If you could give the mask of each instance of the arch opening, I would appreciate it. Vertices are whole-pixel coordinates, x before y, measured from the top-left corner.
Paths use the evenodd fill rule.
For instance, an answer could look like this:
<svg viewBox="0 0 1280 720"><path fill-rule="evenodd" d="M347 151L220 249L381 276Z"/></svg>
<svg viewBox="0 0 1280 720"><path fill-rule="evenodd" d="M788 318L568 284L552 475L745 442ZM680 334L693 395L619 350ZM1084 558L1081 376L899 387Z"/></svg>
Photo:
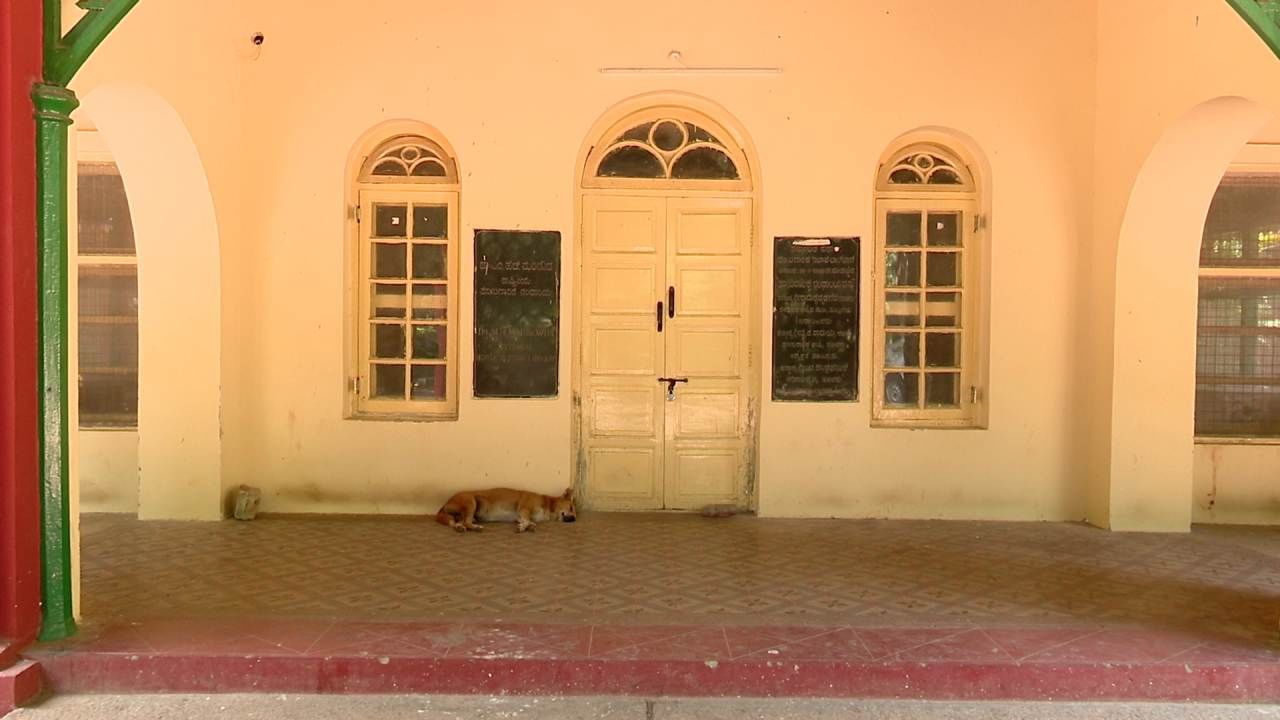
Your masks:
<svg viewBox="0 0 1280 720"><path fill-rule="evenodd" d="M1193 503L1195 383L1199 259L1209 205L1230 162L1267 122L1269 113L1253 102L1242 97L1219 97L1196 105L1165 131L1137 173L1121 225L1116 253L1114 326L1111 366L1109 526L1114 529L1186 531L1190 527Z"/></svg>

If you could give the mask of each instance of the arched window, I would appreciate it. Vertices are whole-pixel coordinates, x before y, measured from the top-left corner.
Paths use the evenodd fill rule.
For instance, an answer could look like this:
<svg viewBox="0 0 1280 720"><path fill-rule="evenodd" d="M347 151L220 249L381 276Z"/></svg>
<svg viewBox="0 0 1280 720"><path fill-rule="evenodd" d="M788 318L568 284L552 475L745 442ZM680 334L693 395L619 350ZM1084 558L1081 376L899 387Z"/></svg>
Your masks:
<svg viewBox="0 0 1280 720"><path fill-rule="evenodd" d="M354 270L358 297L354 326L356 363L350 389L355 397L354 410L357 415L409 415L422 418L451 419L457 416L458 175L455 160L441 143L418 134L401 134L382 141L362 161L356 183L357 262Z"/></svg>
<svg viewBox="0 0 1280 720"><path fill-rule="evenodd" d="M593 148L586 164L583 187L633 187L649 183L655 186L717 189L750 189L750 180L745 156L726 131L712 120L684 108L654 108L638 116L633 114L603 134L611 140Z"/></svg>
<svg viewBox="0 0 1280 720"><path fill-rule="evenodd" d="M922 142L903 146L888 155L877 173L874 284L875 307L873 349L873 422L879 426L964 427L980 425L983 393L979 385L981 235L982 227L978 189L972 170L957 153L939 144Z"/></svg>
<svg viewBox="0 0 1280 720"><path fill-rule="evenodd" d="M1280 154L1266 145L1247 146L1222 179L1209 208L1203 233L1200 255L1195 420L1195 436L1202 438L1280 438Z"/></svg>

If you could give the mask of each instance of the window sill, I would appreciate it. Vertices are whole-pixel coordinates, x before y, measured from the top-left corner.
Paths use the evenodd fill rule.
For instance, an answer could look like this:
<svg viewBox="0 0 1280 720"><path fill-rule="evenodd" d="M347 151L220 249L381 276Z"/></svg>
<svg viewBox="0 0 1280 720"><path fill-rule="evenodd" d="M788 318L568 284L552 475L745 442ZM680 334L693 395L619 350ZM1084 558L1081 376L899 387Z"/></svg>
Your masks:
<svg viewBox="0 0 1280 720"><path fill-rule="evenodd" d="M386 413L352 412L344 419L356 421L393 422L414 422L425 423L458 421L458 416L457 412L444 414L406 413Z"/></svg>
<svg viewBox="0 0 1280 720"><path fill-rule="evenodd" d="M1280 437L1236 437L1198 436L1194 438L1195 445L1280 445Z"/></svg>
<svg viewBox="0 0 1280 720"><path fill-rule="evenodd" d="M111 433L118 432L137 432L139 428L135 425L79 425L76 430L83 432L107 432Z"/></svg>
<svg viewBox="0 0 1280 720"><path fill-rule="evenodd" d="M986 424L973 419L956 420L892 419L873 419L870 426L874 429L939 430L987 430Z"/></svg>

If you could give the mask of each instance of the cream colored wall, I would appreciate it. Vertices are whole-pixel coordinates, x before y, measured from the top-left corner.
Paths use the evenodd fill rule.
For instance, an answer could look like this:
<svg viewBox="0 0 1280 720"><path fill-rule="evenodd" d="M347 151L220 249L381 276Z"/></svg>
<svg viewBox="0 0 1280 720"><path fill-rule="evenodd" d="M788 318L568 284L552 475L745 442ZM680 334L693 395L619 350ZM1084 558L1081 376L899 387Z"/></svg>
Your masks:
<svg viewBox="0 0 1280 720"><path fill-rule="evenodd" d="M1074 519L1141 529L1184 527L1191 508L1191 448L1180 424L1187 397L1112 391L1117 359L1110 332L1134 328L1114 300L1118 244L1135 177L1166 128L1197 104L1221 95L1245 95L1268 109L1280 107L1279 65L1222 0L1149 0L1121 3L994 2L987 3L825 2L793 7L767 3L654 1L642 12L622 5L495 0L424 7L408 0L372 0L353 13L334 2L209 3L141 3L77 81L85 90L114 79L139 82L157 91L179 114L209 175L221 262L221 360L192 372L220 376L220 488L258 484L266 512L423 512L458 488L503 483L551 492L570 482L570 377L574 164L594 120L622 99L659 89L696 93L728 108L752 139L763 177L760 237L766 248L774 235L842 233L864 237L860 401L854 405L763 403L758 457L760 510L765 515ZM921 125L952 128L971 138L989 166L989 429L958 431L870 429L871 185L877 158L894 138ZM462 176L460 418L456 423L405 423L344 420L344 170L351 144L371 126L396 117L430 122L457 148ZM471 238L477 226L561 230L565 239L560 397L553 400L478 400L471 397ZM673 48L691 65L778 65L777 76L601 75L600 66L662 65ZM1160 295L1187 253L1139 254L1124 278L1126 296ZM1159 460L1180 452L1175 478L1129 471L1130 457ZM1181 358L1172 375L1187 371L1184 332L1148 338ZM181 511L215 516L207 478ZM1171 427L1148 440L1138 419L1164 413ZM762 358L768 395L770 297L765 291ZM1180 280L1172 303L1194 312L1193 280ZM184 397L167 386L153 396L181 410ZM1158 511L1144 518L1136 510L1151 497ZM257 30L266 36L261 49L248 42Z"/></svg>
<svg viewBox="0 0 1280 720"><path fill-rule="evenodd" d="M215 519L221 516L222 451L220 407L226 357L221 350L225 339L234 344L237 334L222 331L222 318L235 300L220 293L220 262L234 261L234 249L220 250L220 236L233 235L239 223L240 113L235 4L141 3L103 44L72 84L83 104L76 117L90 117L118 162L130 201L139 255L140 332L139 343L140 396L137 458L140 517L163 519ZM117 465L126 462L123 455L96 460Z"/></svg>
<svg viewBox="0 0 1280 720"><path fill-rule="evenodd" d="M138 509L138 432L129 430L111 431L80 430L78 440L80 510L84 512L135 513Z"/></svg>
<svg viewBox="0 0 1280 720"><path fill-rule="evenodd" d="M1199 523L1266 524L1280 524L1280 485L1277 481L1277 470L1280 466L1280 445L1197 445L1194 454L1194 481L1192 521Z"/></svg>
<svg viewBox="0 0 1280 720"><path fill-rule="evenodd" d="M342 16L300 11L297 1L255 5L246 11L246 28L266 33L261 55L245 67L246 149L255 170L244 174L247 224L239 246L246 262L226 278L226 294L253 311L243 356L254 371L224 393L228 482L264 485L263 510L424 511L458 488L504 482L553 491L569 482L570 396L542 402L471 399L470 341L463 341L460 418L456 423L355 422L342 419L342 172L349 145L367 128L388 118L409 117L432 123L457 147L462 171L463 268L471 267L470 241L475 227L548 228L565 232L566 269L572 265L574 162L588 126L613 103L640 93L668 88L703 95L731 110L755 142L763 173L762 241L787 233L850 233L864 236L864 261L871 259L871 181L879 154L899 134L925 124L953 127L973 136L993 167L991 429L983 431L918 432L869 429L869 402L846 405L765 404L761 418L760 505L763 514L1066 519L1084 515L1067 412L1073 399L1068 376L1076 313L1068 302L1078 239L1085 234L1092 79L1086 59L1094 37L1091 13L1051 3L936 4L827 2L802 10L758 2L656 3L643 12L607 4L487 2L434 7L384 0ZM600 66L662 64L674 48L691 64L780 66L776 77L604 76ZM863 335L861 390L869 398L869 336ZM464 271L462 328L470 329L471 282ZM568 390L569 356L562 351L562 389ZM560 346L571 348L568 305ZM1051 25L1053 34L1025 31Z"/></svg>
<svg viewBox="0 0 1280 720"><path fill-rule="evenodd" d="M1280 63L1225 2L1214 0L1177 0L1161 3L1099 3L1099 52L1094 241L1079 279L1090 300L1088 315L1095 341L1081 346L1094 349L1085 360L1088 421L1106 431L1089 437L1090 520L1116 529L1186 530L1192 517L1194 332L1197 251L1205 212L1218 178L1241 146L1280 109Z"/></svg>

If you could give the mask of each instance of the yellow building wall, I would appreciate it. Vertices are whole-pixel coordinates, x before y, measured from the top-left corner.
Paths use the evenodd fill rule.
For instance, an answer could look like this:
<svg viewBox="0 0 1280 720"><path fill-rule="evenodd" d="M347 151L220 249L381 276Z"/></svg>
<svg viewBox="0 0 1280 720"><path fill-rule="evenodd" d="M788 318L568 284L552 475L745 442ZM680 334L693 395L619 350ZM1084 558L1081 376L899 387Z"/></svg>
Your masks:
<svg viewBox="0 0 1280 720"><path fill-rule="evenodd" d="M860 402L850 404L774 404L769 398L769 289L756 301L764 319L757 493L761 515L1072 520L1147 529L1185 525L1192 507L1192 448L1173 432L1145 445L1140 430L1113 426L1112 417L1185 410L1127 396L1113 401L1116 245L1134 177L1166 126L1197 103L1224 93L1253 95L1280 108L1280 66L1223 1L921 3L886 0L803 4L656 1L645 6L501 0L425 5L407 0L372 0L355 11L340 2L173 2L140 4L76 81L80 93L121 78L151 87L182 116L209 177L221 261L218 359L202 358L190 372L218 374L219 433L196 444L220 458L217 479L200 478L200 492L176 489L168 515L202 518L222 512L212 497L243 482L263 488L264 512L425 512L457 489L502 484L553 492L571 482L571 381L575 161L596 118L623 99L660 89L694 93L724 106L748 133L761 169L762 277L771 278L769 246L776 235L851 234L863 236ZM988 294L989 428L981 430L898 430L870 428L872 185L877 160L894 137L923 126L947 127L971 138L989 166ZM401 117L438 127L457 151L461 175L459 421L420 423L344 420L344 171L351 146L369 127ZM471 397L472 234L475 228L551 229L564 233L560 396L552 400L481 400ZM664 65L673 49L690 65L777 66L779 75L605 75L603 66ZM1178 478L1166 479L1113 466L1113 446L1144 457L1179 456ZM143 377L142 402L182 409L182 387L156 387ZM1151 519L1125 513L1149 495L1173 499ZM1157 273L1131 290L1163 292ZM1174 302L1194 314L1194 295Z"/></svg>
<svg viewBox="0 0 1280 720"><path fill-rule="evenodd" d="M1194 479L1192 519L1196 523L1276 524L1280 516L1280 445L1197 445L1194 454Z"/></svg>
<svg viewBox="0 0 1280 720"><path fill-rule="evenodd" d="M1197 256L1205 212L1220 175L1245 141L1255 138L1280 112L1280 63L1227 4L1217 0L1173 0L1169 2L1099 2L1097 126L1093 238L1079 279L1085 291L1081 393L1086 397L1081 420L1093 428L1082 449L1088 461L1090 521L1118 530L1186 530L1192 517L1196 451L1193 445L1194 348Z"/></svg>
<svg viewBox="0 0 1280 720"><path fill-rule="evenodd" d="M81 512L135 513L138 509L138 433L134 431L97 431L83 430L78 433L79 481L79 502Z"/></svg>

